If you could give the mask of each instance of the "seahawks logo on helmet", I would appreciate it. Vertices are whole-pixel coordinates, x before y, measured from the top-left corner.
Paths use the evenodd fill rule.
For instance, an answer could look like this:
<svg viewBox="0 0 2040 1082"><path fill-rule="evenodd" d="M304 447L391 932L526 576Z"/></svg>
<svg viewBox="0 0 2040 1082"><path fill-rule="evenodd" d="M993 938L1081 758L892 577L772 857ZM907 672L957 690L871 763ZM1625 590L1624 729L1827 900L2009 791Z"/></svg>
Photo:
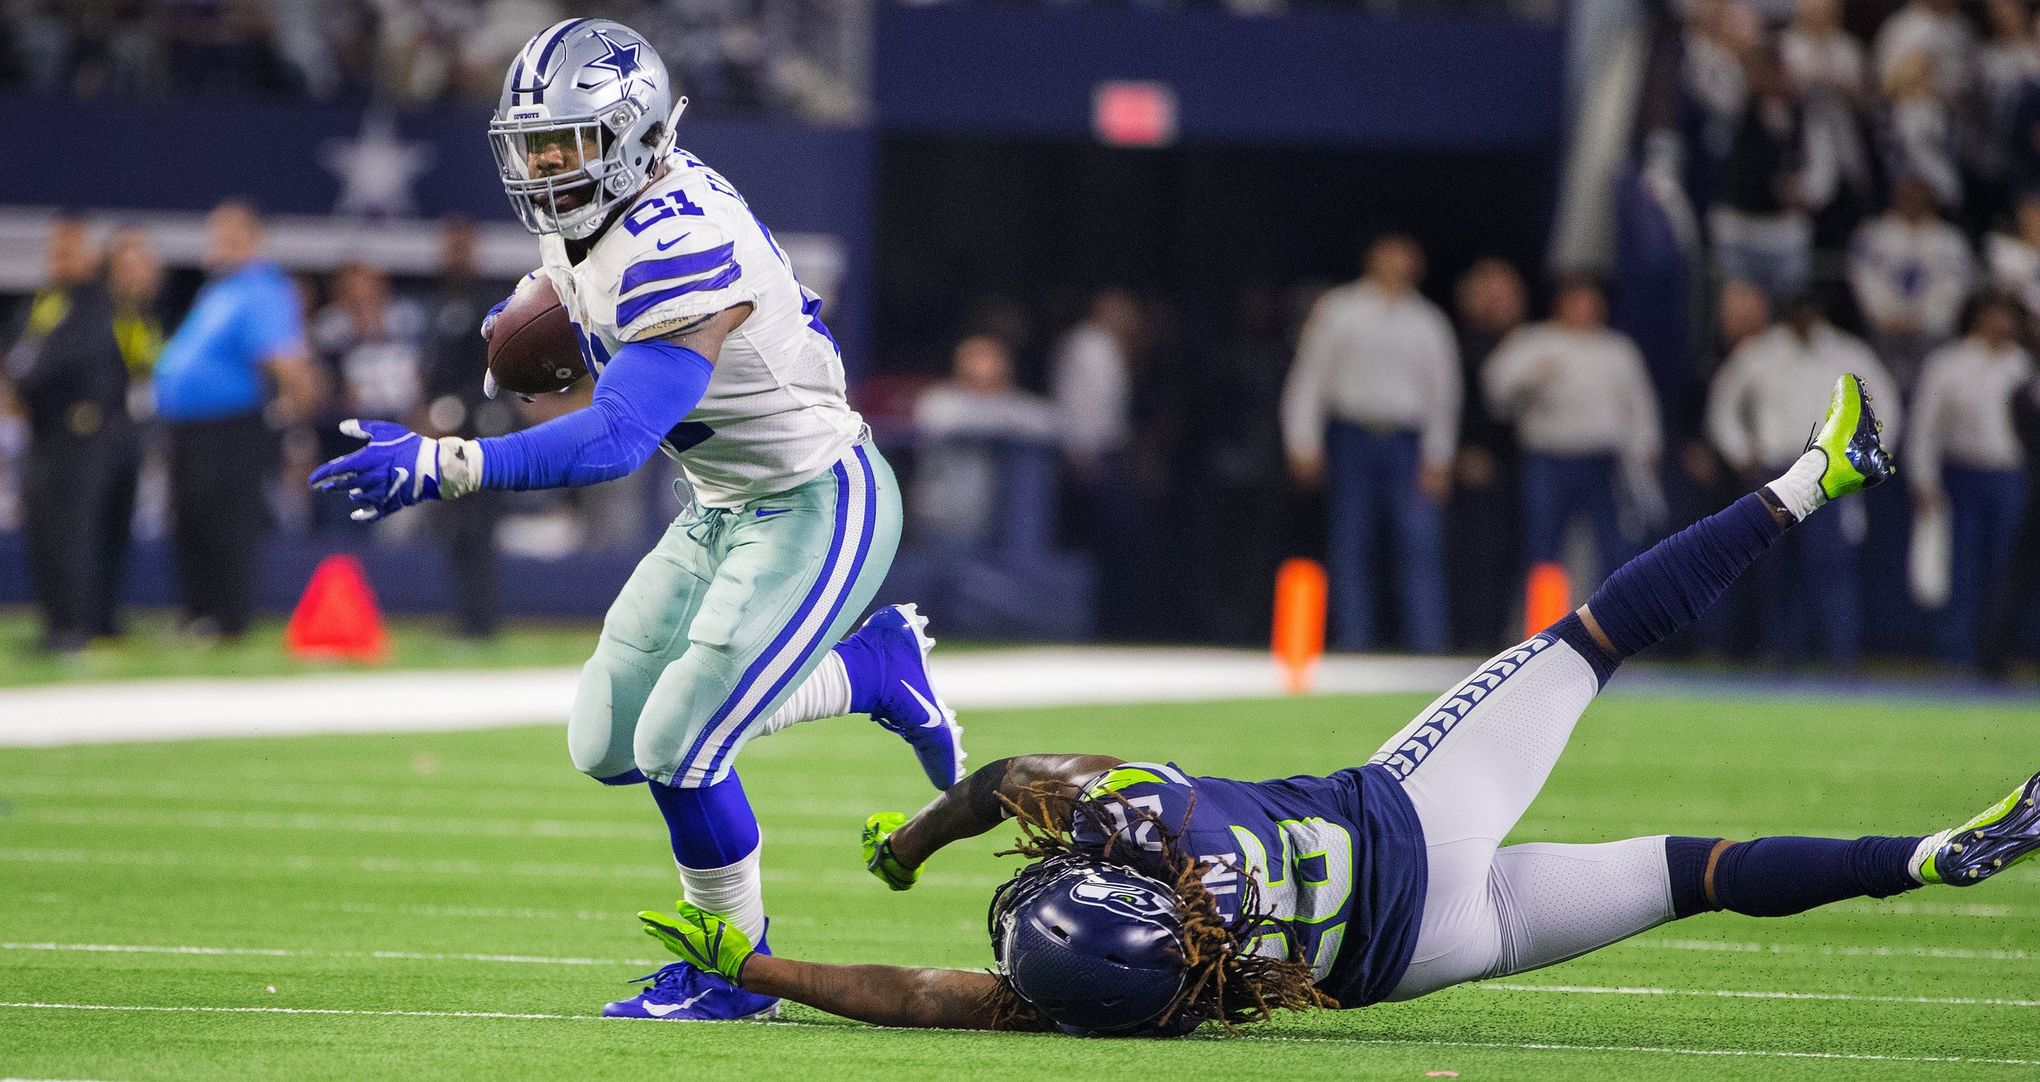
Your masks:
<svg viewBox="0 0 2040 1082"><path fill-rule="evenodd" d="M1112 911L1135 919L1153 919L1165 917L1173 912L1173 903L1156 890L1139 884L1110 882L1093 875L1074 885L1069 892L1072 899L1081 903Z"/></svg>

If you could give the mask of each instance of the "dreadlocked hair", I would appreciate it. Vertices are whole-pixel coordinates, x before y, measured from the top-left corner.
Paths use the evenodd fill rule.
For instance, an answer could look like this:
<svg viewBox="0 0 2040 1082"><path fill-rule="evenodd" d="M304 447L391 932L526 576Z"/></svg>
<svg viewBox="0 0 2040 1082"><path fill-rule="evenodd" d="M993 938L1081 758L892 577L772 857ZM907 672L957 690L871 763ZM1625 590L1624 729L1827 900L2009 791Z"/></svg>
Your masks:
<svg viewBox="0 0 2040 1082"><path fill-rule="evenodd" d="M994 899L995 914L1002 900L1032 882L1042 882L1072 868L1105 864L1129 869L1169 885L1175 899L1174 915L1180 926L1185 979L1182 991L1153 1024L1154 1035L1183 1035L1209 1019L1219 1022L1230 1035L1243 1024L1270 1020L1276 1010L1337 1009L1338 1002L1316 988L1312 967L1302 958L1300 945L1285 925L1261 910L1258 883L1242 873L1239 916L1227 923L1203 878L1215 865L1193 857L1155 813L1137 807L1117 792L1083 795L1051 781L1031 786L1018 801L1001 796L1022 832L1013 847L996 854L1019 856L1033 862L1017 872ZM1004 980L997 1010L999 1028L1042 1028L1043 1018ZM1280 935L1287 949L1280 958L1251 953L1251 944L1269 935ZM1076 833L1086 825L1106 839L1102 849L1077 842ZM1142 845L1134 839L1151 833L1154 841Z"/></svg>

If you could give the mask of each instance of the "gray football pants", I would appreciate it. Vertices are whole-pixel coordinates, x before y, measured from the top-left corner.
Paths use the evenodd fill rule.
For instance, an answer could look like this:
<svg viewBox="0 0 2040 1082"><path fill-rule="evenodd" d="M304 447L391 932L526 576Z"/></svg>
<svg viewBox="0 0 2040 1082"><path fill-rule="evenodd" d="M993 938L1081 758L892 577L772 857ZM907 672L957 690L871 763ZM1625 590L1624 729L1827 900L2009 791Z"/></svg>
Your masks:
<svg viewBox="0 0 2040 1082"><path fill-rule="evenodd" d="M1548 778L1578 719L1600 688L1592 667L1572 647L1546 632L1495 657L1464 683L1436 700L1371 759L1397 775L1419 818L1425 837L1430 877L1411 965L1388 999L1406 1000L1460 983L1504 976L1555 964L1652 928L1674 917L1663 835L1587 845L1541 843L1500 846Z"/></svg>

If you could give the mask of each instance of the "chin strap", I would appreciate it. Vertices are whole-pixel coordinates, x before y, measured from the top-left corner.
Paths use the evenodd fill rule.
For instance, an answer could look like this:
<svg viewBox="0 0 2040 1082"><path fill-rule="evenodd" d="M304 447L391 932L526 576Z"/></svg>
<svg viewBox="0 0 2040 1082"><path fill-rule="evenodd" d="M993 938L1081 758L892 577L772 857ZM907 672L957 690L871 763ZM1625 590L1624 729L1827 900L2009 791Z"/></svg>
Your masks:
<svg viewBox="0 0 2040 1082"><path fill-rule="evenodd" d="M481 487L483 452L477 440L441 436L438 440L438 475L439 491L441 499L454 499L473 493Z"/></svg>
<svg viewBox="0 0 2040 1082"><path fill-rule="evenodd" d="M678 98L665 123L662 135L654 154L654 161L661 160L673 150L677 139L677 125L689 103L689 99L683 95Z"/></svg>

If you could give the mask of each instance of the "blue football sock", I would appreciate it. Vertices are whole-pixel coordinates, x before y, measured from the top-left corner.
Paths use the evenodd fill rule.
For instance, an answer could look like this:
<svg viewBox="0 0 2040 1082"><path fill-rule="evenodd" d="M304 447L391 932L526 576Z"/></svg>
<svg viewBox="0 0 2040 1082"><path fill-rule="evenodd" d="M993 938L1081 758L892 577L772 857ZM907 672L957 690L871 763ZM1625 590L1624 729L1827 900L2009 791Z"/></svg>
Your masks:
<svg viewBox="0 0 2040 1082"><path fill-rule="evenodd" d="M667 824L674 856L682 868L712 869L730 866L758 849L760 839L759 826L738 776L733 772L722 781L701 788L681 788L648 781L649 788Z"/></svg>
<svg viewBox="0 0 2040 1082"><path fill-rule="evenodd" d="M1614 571L1589 600L1588 607L1620 658L1626 658L1668 638L1702 614L1785 531L1759 494L1749 494L1720 512L1692 524Z"/></svg>
<svg viewBox="0 0 2040 1082"><path fill-rule="evenodd" d="M1884 898L1921 886L1908 869L1920 837L1867 837L1851 840L1784 836L1728 844L1716 858L1713 854L1721 839L1668 837L1666 847L1675 915L1680 918L1719 909L1759 917L1791 915L1837 901L1860 897ZM1712 899L1708 897L1707 869L1713 862Z"/></svg>

